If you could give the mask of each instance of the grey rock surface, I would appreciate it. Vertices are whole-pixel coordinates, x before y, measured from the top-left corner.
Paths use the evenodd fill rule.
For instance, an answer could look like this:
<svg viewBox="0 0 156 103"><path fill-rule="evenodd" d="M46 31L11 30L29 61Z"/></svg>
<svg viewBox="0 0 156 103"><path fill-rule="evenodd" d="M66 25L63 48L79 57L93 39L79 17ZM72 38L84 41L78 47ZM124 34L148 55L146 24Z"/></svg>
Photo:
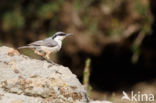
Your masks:
<svg viewBox="0 0 156 103"><path fill-rule="evenodd" d="M66 67L64 67L60 65L55 65L51 64L46 61L38 60L29 58L29 57L20 54L15 50L11 48L3 46L4 47L0 47L0 103L87 103L87 99L86 92L83 86L78 80L74 74Z"/></svg>
<svg viewBox="0 0 156 103"><path fill-rule="evenodd" d="M69 68L59 65L57 65L51 64L46 61L32 59L29 57L25 56L21 54L16 50L15 49L4 46L0 48L0 103L110 103L112 102L102 101L89 101L84 88L76 77L69 69Z"/></svg>

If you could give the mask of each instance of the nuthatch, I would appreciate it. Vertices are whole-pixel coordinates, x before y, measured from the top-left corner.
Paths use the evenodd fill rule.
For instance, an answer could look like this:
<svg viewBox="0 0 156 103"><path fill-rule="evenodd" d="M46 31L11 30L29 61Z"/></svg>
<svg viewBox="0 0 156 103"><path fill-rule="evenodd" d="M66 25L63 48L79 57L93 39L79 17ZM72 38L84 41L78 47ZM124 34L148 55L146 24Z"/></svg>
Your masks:
<svg viewBox="0 0 156 103"><path fill-rule="evenodd" d="M62 40L66 37L72 34L67 34L63 32L57 32L51 37L47 38L43 40L36 41L29 44L27 45L29 46L23 46L18 48L18 49L29 48L33 49L35 53L43 57L45 57L45 59L50 60L50 54L53 53L57 52L61 49L62 45Z"/></svg>

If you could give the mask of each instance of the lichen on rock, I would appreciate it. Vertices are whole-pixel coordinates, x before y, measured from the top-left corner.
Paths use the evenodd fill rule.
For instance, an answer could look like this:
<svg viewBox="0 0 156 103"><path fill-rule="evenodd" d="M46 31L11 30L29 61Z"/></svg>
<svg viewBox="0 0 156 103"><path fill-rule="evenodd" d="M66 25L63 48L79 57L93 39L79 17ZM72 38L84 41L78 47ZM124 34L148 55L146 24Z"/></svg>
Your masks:
<svg viewBox="0 0 156 103"><path fill-rule="evenodd" d="M19 53L15 50L11 48L3 46L4 47L0 47L0 103L87 103L88 100L86 96L86 92L83 86L76 77L69 69L69 68L59 65L55 65L51 64L46 61L32 59Z"/></svg>

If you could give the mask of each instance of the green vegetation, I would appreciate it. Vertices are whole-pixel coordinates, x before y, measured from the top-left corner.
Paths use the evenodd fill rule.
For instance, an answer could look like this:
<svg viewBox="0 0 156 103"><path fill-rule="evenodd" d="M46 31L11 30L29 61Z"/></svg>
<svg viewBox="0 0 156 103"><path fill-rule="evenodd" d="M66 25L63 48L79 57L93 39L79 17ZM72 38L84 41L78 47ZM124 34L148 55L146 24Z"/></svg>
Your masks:
<svg viewBox="0 0 156 103"><path fill-rule="evenodd" d="M137 63L138 60L141 52L140 47L141 44L146 35L146 34L150 34L151 30L151 26L153 22L153 18L149 11L149 5L144 5L140 0L136 0L135 3L135 11L141 16L142 22L142 26L140 32L137 37L133 44L132 45L132 49L133 53L132 60L133 63Z"/></svg>
<svg viewBox="0 0 156 103"><path fill-rule="evenodd" d="M3 25L2 26L3 30L8 31L14 29L18 29L16 30L21 29L22 29L22 28L24 25L24 18L21 13L20 11L13 11L11 12L6 12L3 16L3 24L2 22Z"/></svg>
<svg viewBox="0 0 156 103"><path fill-rule="evenodd" d="M3 2L0 7L0 14L2 18L0 21L0 22L2 25L1 31L5 32L9 35L16 35L18 31L22 31L24 35L26 30L31 31L36 31L40 32L41 31L45 31L46 33L51 32L55 32L57 27L58 19L60 15L57 14L60 12L62 4L63 4L64 0L43 1L41 0L35 1L31 1L23 0L25 1L17 0L13 1L5 0L0 1ZM46 25L48 26L48 28L43 26Z"/></svg>
<svg viewBox="0 0 156 103"><path fill-rule="evenodd" d="M88 97L89 95L90 97L92 88L89 83L90 75L90 69L91 59L88 58L85 63L85 66L83 74L83 84L85 87L87 91Z"/></svg>

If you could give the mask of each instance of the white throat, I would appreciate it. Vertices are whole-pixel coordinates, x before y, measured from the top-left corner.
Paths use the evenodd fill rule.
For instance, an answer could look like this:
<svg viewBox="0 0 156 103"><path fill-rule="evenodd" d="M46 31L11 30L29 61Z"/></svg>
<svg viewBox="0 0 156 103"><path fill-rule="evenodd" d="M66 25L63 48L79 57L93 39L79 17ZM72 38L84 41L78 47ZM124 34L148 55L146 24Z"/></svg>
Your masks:
<svg viewBox="0 0 156 103"><path fill-rule="evenodd" d="M58 38L53 39L57 42L59 47L63 46L62 45L62 40L61 40Z"/></svg>

